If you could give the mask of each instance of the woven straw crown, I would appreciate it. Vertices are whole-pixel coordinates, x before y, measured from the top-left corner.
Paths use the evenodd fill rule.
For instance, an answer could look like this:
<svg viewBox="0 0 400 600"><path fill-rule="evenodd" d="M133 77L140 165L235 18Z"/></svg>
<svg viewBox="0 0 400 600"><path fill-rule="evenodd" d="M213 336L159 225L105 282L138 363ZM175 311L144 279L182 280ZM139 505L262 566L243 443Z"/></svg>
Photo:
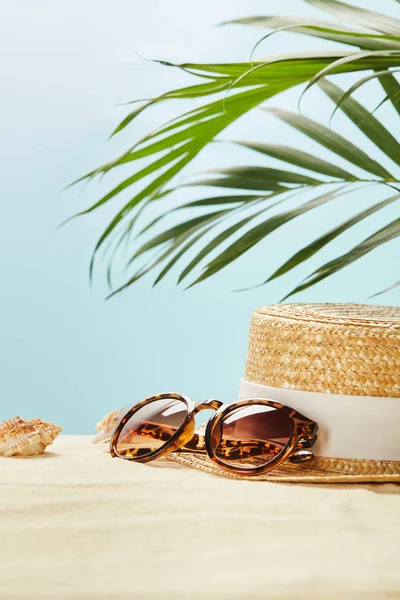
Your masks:
<svg viewBox="0 0 400 600"><path fill-rule="evenodd" d="M251 320L245 377L247 381L275 387L317 392L372 396L400 397L400 309L392 307L349 304L288 304L268 306L256 309Z"/></svg>

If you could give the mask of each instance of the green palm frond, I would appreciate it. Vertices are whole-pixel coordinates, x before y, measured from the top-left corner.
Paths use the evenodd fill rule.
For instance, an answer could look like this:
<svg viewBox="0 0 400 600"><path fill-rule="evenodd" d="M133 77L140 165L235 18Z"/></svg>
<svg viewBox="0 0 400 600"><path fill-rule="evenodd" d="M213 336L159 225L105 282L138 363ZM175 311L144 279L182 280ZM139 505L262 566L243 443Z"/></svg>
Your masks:
<svg viewBox="0 0 400 600"><path fill-rule="evenodd" d="M196 100L196 106L138 140L122 155L76 181L92 180L122 166L131 167L134 171L95 203L78 214L85 215L110 202L116 204L117 212L98 240L92 257L91 270L99 250L109 244L110 260L108 270L110 282L112 260L124 241L133 249L127 265L134 273L110 294L121 291L151 272L156 272L155 285L177 264L181 265L179 283L187 279L200 266L203 270L195 275L189 287L215 274L241 256L278 228L328 202L337 202L345 195L350 195L361 186L385 186L387 198L365 208L335 227L312 240L271 274L261 273L265 283L284 275L327 246L340 235L371 215L399 200L400 184L400 143L376 115L379 108L385 102L392 103L396 116L400 116L400 84L395 76L400 68L400 20L334 0L303 0L326 13L327 19L306 19L283 16L261 16L238 19L229 23L268 29L269 33L260 40L284 30L349 45L354 49L270 57L261 61L223 64L196 64L164 65L181 69L203 81L142 102L130 112L116 128L112 135L134 126L136 117L161 101ZM220 136L226 128L261 105L266 112L260 114L260 120L271 115L329 151L334 159L330 162L306 152L300 147L291 147L274 143L270 140L222 142ZM333 102L332 115L341 111L377 151L376 155L362 148L360 144L324 125L301 114L270 106L269 101L283 92L302 84L304 89L299 96L306 104L308 90L315 85ZM266 164L210 170L179 186L176 179L203 149L215 141L240 145L246 149L250 158L256 153ZM300 292L341 270L369 252L400 235L399 221L393 221L341 256L334 258L317 269L287 296ZM374 79L380 84L385 96L372 112L352 96ZM167 199L176 196L175 191L189 185L211 190L206 197L168 209ZM346 91L337 84L337 77L344 73L360 73L358 80ZM168 214L177 224L162 231L163 220ZM138 225L149 212L154 217L140 229ZM298 201L295 207L280 208L289 199ZM147 159L147 165L136 168L136 160ZM340 19L345 25L329 20L330 15ZM208 99L200 107L197 100ZM273 214L263 216L274 207ZM145 179L142 189L136 188ZM223 192L216 195L216 187ZM268 164L271 157L275 166ZM179 214L187 215L180 221Z"/></svg>
<svg viewBox="0 0 400 600"><path fill-rule="evenodd" d="M400 286L400 281L398 281L396 282L387 288L377 293L372 295L371 298L378 296L394 289ZM396 0L399 2L400 2L400 0Z"/></svg>

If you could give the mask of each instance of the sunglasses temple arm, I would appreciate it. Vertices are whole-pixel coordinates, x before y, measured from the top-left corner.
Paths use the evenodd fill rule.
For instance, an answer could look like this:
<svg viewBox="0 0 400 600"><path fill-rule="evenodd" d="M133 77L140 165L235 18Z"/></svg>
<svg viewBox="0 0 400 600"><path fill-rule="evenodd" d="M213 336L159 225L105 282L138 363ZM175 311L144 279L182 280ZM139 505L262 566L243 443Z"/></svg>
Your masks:
<svg viewBox="0 0 400 600"><path fill-rule="evenodd" d="M285 444L276 441L274 442L249 441L245 444L235 440L225 440L220 443L218 449L220 454L223 454L231 459L239 459L249 457L256 457L271 452L277 454L285 447ZM311 460L314 456L312 452L303 449L312 447L317 438L316 433L306 435L302 434L298 440L294 448L287 459L296 463Z"/></svg>
<svg viewBox="0 0 400 600"><path fill-rule="evenodd" d="M274 450L278 452L283 448L284 444L259 442L256 441L245 444L243 442L231 440L224 440L219 443L218 450L219 454L231 459L237 459L249 457L256 457L266 453L264 452L267 451ZM205 453L205 439L201 432L196 431L190 441L182 447L175 451L179 452L200 452Z"/></svg>
<svg viewBox="0 0 400 600"><path fill-rule="evenodd" d="M203 434L199 431L195 431L191 439L182 447L174 451L177 452L183 452L202 453L206 453L205 442L205 438Z"/></svg>

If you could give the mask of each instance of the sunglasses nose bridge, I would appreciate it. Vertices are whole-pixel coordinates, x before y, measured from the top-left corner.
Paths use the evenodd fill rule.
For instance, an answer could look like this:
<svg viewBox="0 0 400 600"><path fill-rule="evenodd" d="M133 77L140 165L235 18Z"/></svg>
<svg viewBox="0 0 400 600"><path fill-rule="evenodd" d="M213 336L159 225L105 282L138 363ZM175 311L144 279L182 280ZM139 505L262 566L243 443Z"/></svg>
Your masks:
<svg viewBox="0 0 400 600"><path fill-rule="evenodd" d="M194 435L195 431L195 425L194 418L191 418L188 424L183 430L173 445L168 451L173 451L181 448L187 445L192 439Z"/></svg>
<svg viewBox="0 0 400 600"><path fill-rule="evenodd" d="M212 410L216 411L224 404L220 401L215 399L205 399L207 400L203 400L196 402L193 412L194 415L204 410Z"/></svg>

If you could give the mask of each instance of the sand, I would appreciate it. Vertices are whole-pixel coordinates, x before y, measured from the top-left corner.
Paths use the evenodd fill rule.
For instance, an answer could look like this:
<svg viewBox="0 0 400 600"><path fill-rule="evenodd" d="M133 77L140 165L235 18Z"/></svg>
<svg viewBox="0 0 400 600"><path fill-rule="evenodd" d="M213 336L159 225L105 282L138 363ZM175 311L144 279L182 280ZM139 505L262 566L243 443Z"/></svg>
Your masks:
<svg viewBox="0 0 400 600"><path fill-rule="evenodd" d="M393 484L356 486L308 486L232 480L218 477L167 461L143 465L112 458L105 452L106 446L92 445L88 436L60 436L42 457L27 459L0 459L0 598L37 600L80 599L184 600L216 599L220 600L352 599L400 598L400 487Z"/></svg>

